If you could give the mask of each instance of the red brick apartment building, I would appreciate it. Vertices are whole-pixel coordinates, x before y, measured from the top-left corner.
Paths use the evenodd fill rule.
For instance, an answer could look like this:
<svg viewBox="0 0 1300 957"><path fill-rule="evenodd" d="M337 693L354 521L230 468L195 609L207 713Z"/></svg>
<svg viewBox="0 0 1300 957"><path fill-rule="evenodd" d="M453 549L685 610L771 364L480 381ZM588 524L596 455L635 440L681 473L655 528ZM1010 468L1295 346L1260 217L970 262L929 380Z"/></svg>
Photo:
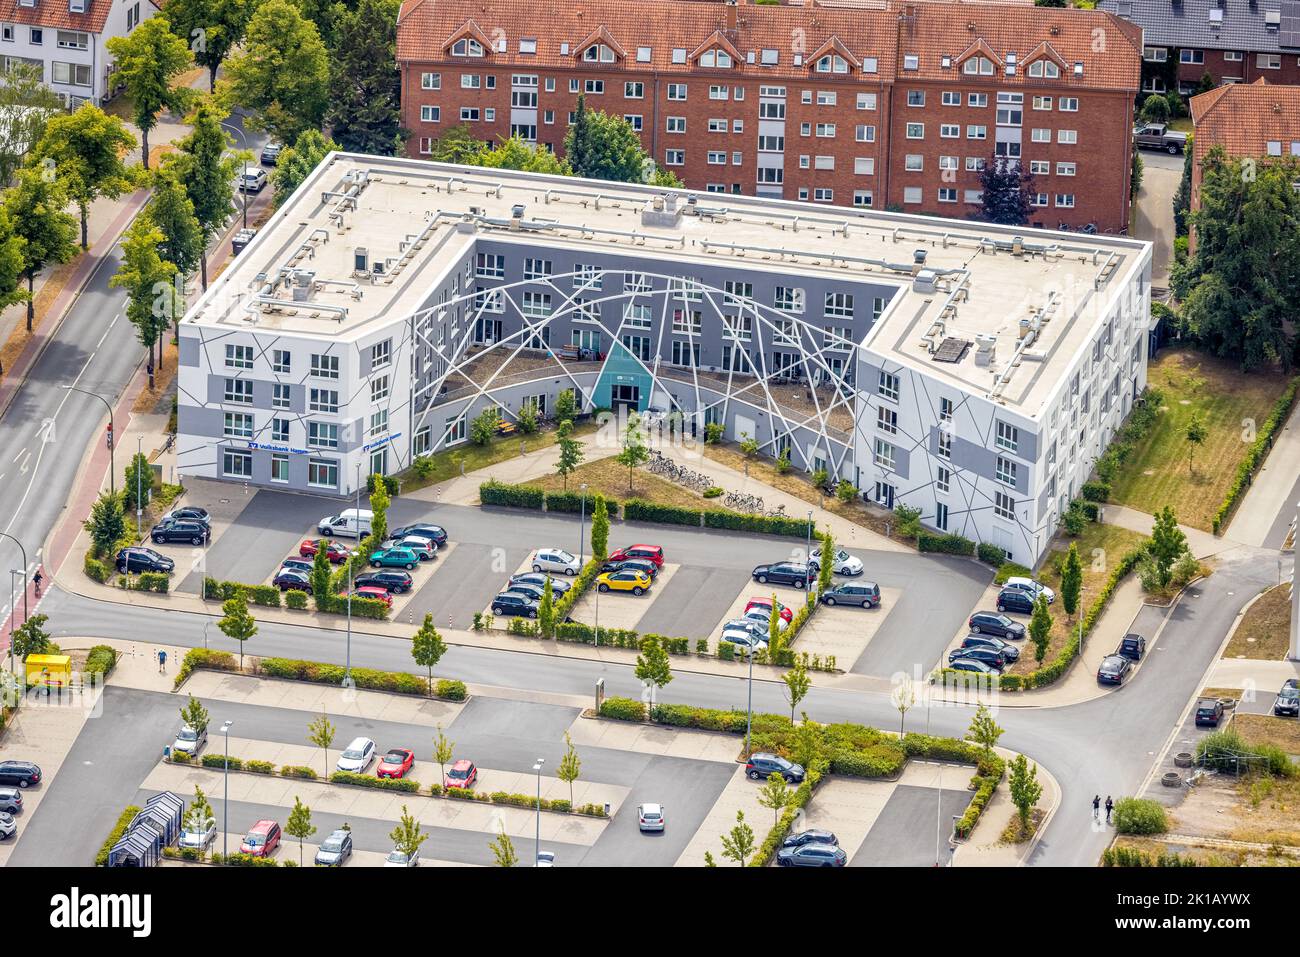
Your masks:
<svg viewBox="0 0 1300 957"><path fill-rule="evenodd" d="M1127 230L1133 100L1140 86L1141 28L1109 13L1001 2L854 0L776 6L718 0L561 0L544 4L522 0L405 0L398 23L397 58L402 74L403 125L412 132L407 151L418 158L445 131L463 122L489 142L515 133L559 152L580 91L589 107L624 116L639 130L648 153L692 188L966 217L980 206L979 167L997 154L1029 163L1035 178L1035 225Z"/></svg>

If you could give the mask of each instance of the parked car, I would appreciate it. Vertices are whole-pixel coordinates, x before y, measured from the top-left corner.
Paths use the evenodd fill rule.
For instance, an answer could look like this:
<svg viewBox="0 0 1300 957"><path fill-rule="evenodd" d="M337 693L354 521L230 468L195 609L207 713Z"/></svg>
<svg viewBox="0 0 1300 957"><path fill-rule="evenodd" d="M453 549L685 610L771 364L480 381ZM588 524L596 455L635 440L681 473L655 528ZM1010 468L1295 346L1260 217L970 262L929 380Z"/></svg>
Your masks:
<svg viewBox="0 0 1300 957"><path fill-rule="evenodd" d="M1032 614L1036 600L1023 591L1017 589L1005 588L999 594L996 601L996 607L999 612L1011 612L1027 614Z"/></svg>
<svg viewBox="0 0 1300 957"><path fill-rule="evenodd" d="M380 761L376 771L376 777L397 779L405 776L412 768L414 761L414 752L409 749L399 748L393 748L388 751Z"/></svg>
<svg viewBox="0 0 1300 957"><path fill-rule="evenodd" d="M11 837L16 833L17 827L16 820L11 814L5 813L0 813L0 840L6 840Z"/></svg>
<svg viewBox="0 0 1300 957"><path fill-rule="evenodd" d="M395 547L391 548L382 548L373 552L369 558L370 566L375 567L402 567L412 571L418 564L419 560L416 553L407 548Z"/></svg>
<svg viewBox="0 0 1300 957"><path fill-rule="evenodd" d="M391 534L395 539L417 534L430 539L440 548L446 545L448 538L446 530L442 526L426 523L416 523L407 525L391 530Z"/></svg>
<svg viewBox="0 0 1300 957"><path fill-rule="evenodd" d="M1210 698L1202 698L1197 701L1195 712L1195 726L1202 726L1217 727L1224 716L1224 707L1218 699Z"/></svg>
<svg viewBox="0 0 1300 957"><path fill-rule="evenodd" d="M975 612L968 621L968 626L973 633L980 634L990 634L1011 640L1023 640L1026 633L1025 626L1002 614L989 612Z"/></svg>
<svg viewBox="0 0 1300 957"><path fill-rule="evenodd" d="M209 818L201 829L196 830L188 829L183 830L178 841L180 847L198 850L205 850L214 843L217 832L215 819Z"/></svg>
<svg viewBox="0 0 1300 957"><path fill-rule="evenodd" d="M496 596L493 600L491 607L492 614L499 617L504 616L515 617L536 618L538 613L538 603L528 596L514 591L507 591Z"/></svg>
<svg viewBox="0 0 1300 957"><path fill-rule="evenodd" d="M846 550L840 548L835 551L832 567L833 573L838 575L855 576L862 574L864 570L864 566L861 560L855 556L850 555ZM821 554L822 550L820 546L811 551L807 562L809 573L813 575L818 574L822 561Z"/></svg>
<svg viewBox="0 0 1300 957"><path fill-rule="evenodd" d="M272 585L276 586L283 592L290 590L312 591L311 580L307 572L282 568L272 580Z"/></svg>
<svg viewBox="0 0 1300 957"><path fill-rule="evenodd" d="M315 864L323 866L342 866L351 855L353 850L353 842L351 832L345 829L337 829L330 833L322 843L315 856L314 860Z"/></svg>
<svg viewBox="0 0 1300 957"><path fill-rule="evenodd" d="M120 549L115 560L115 565L119 573L154 572L168 574L174 571L175 564L173 559L147 547L131 546Z"/></svg>
<svg viewBox="0 0 1300 957"><path fill-rule="evenodd" d="M249 830L240 845L240 852L255 857L267 857L278 847L282 834L280 825L272 820L260 820Z"/></svg>
<svg viewBox="0 0 1300 957"><path fill-rule="evenodd" d="M1120 685L1128 675L1132 667L1132 662L1129 658L1112 654L1103 659L1098 670L1097 679L1098 683Z"/></svg>
<svg viewBox="0 0 1300 957"><path fill-rule="evenodd" d="M194 757L207 742L207 729L197 730L185 723L179 730L171 747L172 754L182 753Z"/></svg>
<svg viewBox="0 0 1300 957"><path fill-rule="evenodd" d="M368 509L348 508L336 515L323 517L317 524L318 532L325 536L340 535L360 539L370 534L372 530L373 512Z"/></svg>
<svg viewBox="0 0 1300 957"><path fill-rule="evenodd" d="M1139 148L1163 150L1171 155L1176 155L1184 150L1187 144L1187 133L1170 131L1165 123L1149 123L1134 130L1134 143Z"/></svg>
<svg viewBox="0 0 1300 957"><path fill-rule="evenodd" d="M954 660L950 659L948 666L949 670L961 671L989 675L997 675L999 670L984 662L967 657L959 657Z"/></svg>
<svg viewBox="0 0 1300 957"><path fill-rule="evenodd" d="M642 559L629 559L627 560L607 560L601 567L600 572L607 573L627 570L643 572L653 580L658 576L659 568L654 562Z"/></svg>
<svg viewBox="0 0 1300 957"><path fill-rule="evenodd" d="M412 535L401 538L391 538L381 543L381 548L386 549L402 548L412 551L420 561L427 561L433 559L437 552L437 546L432 540L421 536Z"/></svg>
<svg viewBox="0 0 1300 957"><path fill-rule="evenodd" d="M391 608L393 603L393 598L389 591L381 586L369 585L370 586L355 587L351 594L353 598L377 600L383 602L387 607Z"/></svg>
<svg viewBox="0 0 1300 957"><path fill-rule="evenodd" d="M740 619L729 621L724 626L719 640L733 645L735 653L742 655L746 655L754 651L767 649L767 642L756 634L749 620Z"/></svg>
<svg viewBox="0 0 1300 957"><path fill-rule="evenodd" d="M662 805L656 803L646 803L637 806L639 828L640 832L663 832L665 828L665 818Z"/></svg>
<svg viewBox="0 0 1300 957"><path fill-rule="evenodd" d="M555 867L555 852L543 850L536 853L536 867Z"/></svg>
<svg viewBox="0 0 1300 957"><path fill-rule="evenodd" d="M965 637L961 644L962 649L987 648L1000 652L1004 660L1009 664L1017 661L1020 655L1020 650L1006 640L989 635L979 635L973 634Z"/></svg>
<svg viewBox="0 0 1300 957"><path fill-rule="evenodd" d="M1124 656L1134 661L1140 661L1146 651L1146 638L1135 633L1129 633L1124 636L1116 649L1115 654Z"/></svg>
<svg viewBox="0 0 1300 957"><path fill-rule="evenodd" d="M527 572L511 576L508 584L512 589L519 585L531 585L543 588L548 580L550 583L553 597L558 598L564 595L573 587L572 583L564 579L553 577L543 573Z"/></svg>
<svg viewBox="0 0 1300 957"><path fill-rule="evenodd" d="M369 767L376 755L376 746L373 740L362 736L358 736L352 740L340 755L336 763L337 769L341 771L360 773L364 773Z"/></svg>
<svg viewBox="0 0 1300 957"><path fill-rule="evenodd" d="M810 576L808 565L790 562L773 563L756 566L752 573L753 579L762 584L770 582L777 584L786 584L800 589L804 588Z"/></svg>
<svg viewBox="0 0 1300 957"><path fill-rule="evenodd" d="M770 630L771 612L760 607L756 607L743 614L743 619L754 623L756 633L760 634L766 638ZM778 634L783 633L789 626L790 622L778 615Z"/></svg>
<svg viewBox="0 0 1300 957"><path fill-rule="evenodd" d="M770 616L772 605L772 598L763 596L759 596L750 599L745 608L744 613L747 617L753 609L761 609L765 615ZM791 609L778 601L776 605L781 618L788 623L792 621L793 613Z"/></svg>
<svg viewBox="0 0 1300 957"><path fill-rule="evenodd" d="M40 783L42 775L40 767L32 762L13 760L0 761L0 785L15 785L20 788L25 788Z"/></svg>
<svg viewBox="0 0 1300 957"><path fill-rule="evenodd" d="M823 829L809 829L787 836L782 843L782 847L797 847L811 843L824 844L838 847L838 840L835 834Z"/></svg>
<svg viewBox="0 0 1300 957"><path fill-rule="evenodd" d="M809 843L794 847L782 847L777 854L778 866L835 867L844 867L847 862L847 853L837 846L827 844Z"/></svg>
<svg viewBox="0 0 1300 957"><path fill-rule="evenodd" d="M178 521L196 522L210 526L211 520L210 513L204 508L196 506L182 506L171 509L160 518L159 522Z"/></svg>
<svg viewBox="0 0 1300 957"><path fill-rule="evenodd" d="M578 558L562 549L554 548L541 548L535 553L532 564L532 571L537 572L545 572L558 573L568 576L575 576L581 571L581 563Z"/></svg>
<svg viewBox="0 0 1300 957"><path fill-rule="evenodd" d="M612 561L621 561L637 559L651 561L658 567L662 567L664 563L664 551L662 547L657 545L635 544L618 550L612 553L607 557Z"/></svg>
<svg viewBox="0 0 1300 957"><path fill-rule="evenodd" d="M240 229L232 236L231 243L232 256L238 256L252 241L255 237L258 231L256 228L249 227Z"/></svg>
<svg viewBox="0 0 1300 957"><path fill-rule="evenodd" d="M643 594L650 588L651 582L649 576L637 571L627 570L611 573L606 573L598 576L596 581L599 592L622 591L629 591L633 594L639 596Z"/></svg>
<svg viewBox="0 0 1300 957"><path fill-rule="evenodd" d="M366 572L354 578L354 584L358 589L365 588L380 588L391 593L407 593L413 586L413 580L410 574L405 571L390 569L383 569Z"/></svg>
<svg viewBox="0 0 1300 957"><path fill-rule="evenodd" d="M261 148L259 160L261 164L273 166L277 164L279 156L283 148L281 144L273 141L269 141Z"/></svg>
<svg viewBox="0 0 1300 957"><path fill-rule="evenodd" d="M838 604L859 605L864 608L880 607L881 599L879 587L875 582L843 582L834 584L818 596L823 603L833 606Z"/></svg>
<svg viewBox="0 0 1300 957"><path fill-rule="evenodd" d="M419 866L419 848L415 849L409 854L399 849L395 848L388 856L383 867L415 867Z"/></svg>
<svg viewBox="0 0 1300 957"><path fill-rule="evenodd" d="M343 562L348 558L349 550L343 545L337 542L326 539L311 540L307 539L300 544L299 553L300 557L313 558L320 547L325 547L328 559L331 563L338 564Z"/></svg>
<svg viewBox="0 0 1300 957"><path fill-rule="evenodd" d="M237 179L238 191L242 193L260 193L267 183L268 179L267 172L259 167L254 167L243 170Z"/></svg>
<svg viewBox="0 0 1300 957"><path fill-rule="evenodd" d="M11 787L0 788L0 812L16 813L22 810L23 806L23 799L21 794L18 789Z"/></svg>
<svg viewBox="0 0 1300 957"><path fill-rule="evenodd" d="M154 544L175 543L187 543L197 546L202 544L210 538L210 529L207 524L195 521L172 520L161 522L151 529L150 538Z"/></svg>
<svg viewBox="0 0 1300 957"><path fill-rule="evenodd" d="M746 773L749 778L755 780L765 780L773 773L781 773L788 783L801 783L805 775L805 769L800 765L791 762L786 759L771 753L758 752L750 755L746 765Z"/></svg>
<svg viewBox="0 0 1300 957"><path fill-rule="evenodd" d="M444 788L468 789L473 787L477 781L477 769L474 763L467 759L458 759L451 766L446 773L444 780Z"/></svg>
<svg viewBox="0 0 1300 957"><path fill-rule="evenodd" d="M298 557L291 557L286 559L282 562L281 571L296 571L310 574L313 568L313 562L304 558Z"/></svg>
<svg viewBox="0 0 1300 957"><path fill-rule="evenodd" d="M1003 584L1003 589L1013 589L1023 591L1030 596L1031 600L1036 600L1039 595L1045 596L1049 604L1054 603L1056 595L1052 589L1033 579L1022 577L1011 577Z"/></svg>
<svg viewBox="0 0 1300 957"><path fill-rule="evenodd" d="M1273 715L1278 716L1287 716L1300 717L1300 690L1294 687L1289 688L1283 687L1276 696L1273 706ZM0 798L0 808L3 808L3 800Z"/></svg>
<svg viewBox="0 0 1300 957"><path fill-rule="evenodd" d="M509 591L522 594L539 604L545 591L545 586L536 584L531 582L519 582L511 581L506 586ZM557 598L561 596L552 589L552 599Z"/></svg>
<svg viewBox="0 0 1300 957"><path fill-rule="evenodd" d="M950 652L948 658L949 663L962 659L982 662L997 672L1001 672L1007 663L1001 652L995 649L982 647L959 647Z"/></svg>

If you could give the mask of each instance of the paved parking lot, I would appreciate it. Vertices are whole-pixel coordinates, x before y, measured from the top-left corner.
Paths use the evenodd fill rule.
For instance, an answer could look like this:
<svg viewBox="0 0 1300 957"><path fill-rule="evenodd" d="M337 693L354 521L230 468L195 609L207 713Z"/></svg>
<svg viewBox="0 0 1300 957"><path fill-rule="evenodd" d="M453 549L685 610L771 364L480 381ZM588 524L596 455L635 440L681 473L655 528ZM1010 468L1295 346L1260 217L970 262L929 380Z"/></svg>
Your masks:
<svg viewBox="0 0 1300 957"><path fill-rule="evenodd" d="M953 818L964 813L973 793L963 789L923 787L901 784L893 792L856 853L851 856L849 864L856 867L905 866L932 866L935 862L937 845L941 864L949 858L948 837L952 830Z"/></svg>

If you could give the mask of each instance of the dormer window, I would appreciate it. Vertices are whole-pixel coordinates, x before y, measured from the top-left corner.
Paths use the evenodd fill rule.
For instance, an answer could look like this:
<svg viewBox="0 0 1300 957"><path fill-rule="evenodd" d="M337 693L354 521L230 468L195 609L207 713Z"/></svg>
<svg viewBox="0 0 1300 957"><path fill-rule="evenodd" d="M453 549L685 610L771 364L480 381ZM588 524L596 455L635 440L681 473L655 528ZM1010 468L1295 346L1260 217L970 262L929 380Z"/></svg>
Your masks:
<svg viewBox="0 0 1300 957"><path fill-rule="evenodd" d="M846 60L840 56L835 54L828 54L819 58L815 64L815 72L822 73L847 74L849 71L849 66Z"/></svg>
<svg viewBox="0 0 1300 957"><path fill-rule="evenodd" d="M616 59L616 54L612 48L604 44L598 43L588 47L583 53L583 61L588 62L613 63Z"/></svg>
<svg viewBox="0 0 1300 957"><path fill-rule="evenodd" d="M452 46L451 51L453 56L466 57L484 57L484 47L476 40L472 38L463 38L456 41Z"/></svg>
<svg viewBox="0 0 1300 957"><path fill-rule="evenodd" d="M994 63L989 58L981 56L974 56L965 61L963 65L963 74L970 75L992 76L995 71Z"/></svg>
<svg viewBox="0 0 1300 957"><path fill-rule="evenodd" d="M700 57L698 62L701 67L706 67L729 68L733 66L733 60L730 54L723 50L719 49L712 49L704 52Z"/></svg>
<svg viewBox="0 0 1300 957"><path fill-rule="evenodd" d="M69 11L72 13L84 13L86 8L85 0L69 0Z"/></svg>
<svg viewBox="0 0 1300 957"><path fill-rule="evenodd" d="M535 55L537 51L537 42L536 38L521 38L519 42L519 53L527 55Z"/></svg>
<svg viewBox="0 0 1300 957"><path fill-rule="evenodd" d="M1058 79L1060 76L1060 68L1058 64L1053 61L1046 59L1041 59L1035 61L1028 66L1028 75L1031 77L1053 79Z"/></svg>

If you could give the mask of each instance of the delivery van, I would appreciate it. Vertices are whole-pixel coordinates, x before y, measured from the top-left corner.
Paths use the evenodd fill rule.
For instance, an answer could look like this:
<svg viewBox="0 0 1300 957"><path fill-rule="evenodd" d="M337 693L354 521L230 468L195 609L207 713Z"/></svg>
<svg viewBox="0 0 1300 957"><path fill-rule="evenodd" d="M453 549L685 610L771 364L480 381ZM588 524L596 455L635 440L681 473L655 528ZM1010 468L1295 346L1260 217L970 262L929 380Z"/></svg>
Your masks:
<svg viewBox="0 0 1300 957"><path fill-rule="evenodd" d="M322 518L318 524L318 532L328 537L339 536L354 537L359 539L370 534L373 515L372 510L351 508L343 511L337 515Z"/></svg>

